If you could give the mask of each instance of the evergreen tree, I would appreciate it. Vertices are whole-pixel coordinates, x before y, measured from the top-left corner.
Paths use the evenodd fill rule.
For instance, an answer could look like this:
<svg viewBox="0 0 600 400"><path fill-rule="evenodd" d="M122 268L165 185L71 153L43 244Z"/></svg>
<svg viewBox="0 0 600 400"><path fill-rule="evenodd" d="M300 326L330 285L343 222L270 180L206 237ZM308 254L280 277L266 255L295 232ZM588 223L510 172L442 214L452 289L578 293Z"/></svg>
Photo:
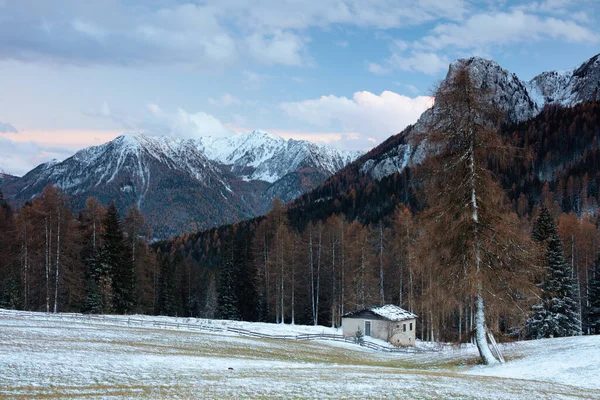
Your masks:
<svg viewBox="0 0 600 400"><path fill-rule="evenodd" d="M83 262L86 272L85 300L82 309L83 313L100 314L110 312L110 303L103 301L105 296L104 297L101 288L101 282L104 281L104 277L107 275L103 268L104 264L100 260L98 251L92 250L91 255L85 258Z"/></svg>
<svg viewBox="0 0 600 400"><path fill-rule="evenodd" d="M127 246L121 223L116 206L113 201L108 208L106 217L104 223L104 233L103 238L104 244L102 253L102 260L110 272L113 294L113 301L114 311L119 314L127 314L133 310L136 304L135 297L135 275L133 269L132 259L129 246Z"/></svg>
<svg viewBox="0 0 600 400"><path fill-rule="evenodd" d="M578 311L578 300L576 296L576 285L572 277L571 269L565 258L561 241L558 235L556 224L548 209L544 206L534 226L533 239L544 244L546 252L545 257L545 277L541 285L541 303L534 306L532 310L532 315L527 322L527 337L533 339L581 335L581 323Z"/></svg>
<svg viewBox="0 0 600 400"><path fill-rule="evenodd" d="M219 319L240 320L241 316L238 307L239 302L236 285L236 274L234 262L233 236L233 232L230 232L230 236L224 245L223 250L223 258L219 280L219 284L217 294L218 304L217 315Z"/></svg>
<svg viewBox="0 0 600 400"><path fill-rule="evenodd" d="M236 269L234 278L236 289L238 303L237 304L241 319L248 321L253 321L258 319L259 315L259 311L258 294L256 289L255 280L256 272L251 249L251 243L252 239L248 229L242 229L241 236L237 241L234 250L234 258L236 261Z"/></svg>
<svg viewBox="0 0 600 400"><path fill-rule="evenodd" d="M158 291L157 308L156 313L159 315L166 315L175 316L177 311L175 289L175 272L173 264L168 255L163 255L159 253L158 255L160 272L159 273Z"/></svg>
<svg viewBox="0 0 600 400"><path fill-rule="evenodd" d="M591 274L588 285L588 303L589 305L586 311L586 325L589 330L589 333L594 334L600 334L600 254L596 260L596 261Z"/></svg>
<svg viewBox="0 0 600 400"><path fill-rule="evenodd" d="M18 262L15 256L13 235L16 233L15 228L13 215L11 207L4 198L0 190L0 307L14 309L22 308L21 281L18 268Z"/></svg>

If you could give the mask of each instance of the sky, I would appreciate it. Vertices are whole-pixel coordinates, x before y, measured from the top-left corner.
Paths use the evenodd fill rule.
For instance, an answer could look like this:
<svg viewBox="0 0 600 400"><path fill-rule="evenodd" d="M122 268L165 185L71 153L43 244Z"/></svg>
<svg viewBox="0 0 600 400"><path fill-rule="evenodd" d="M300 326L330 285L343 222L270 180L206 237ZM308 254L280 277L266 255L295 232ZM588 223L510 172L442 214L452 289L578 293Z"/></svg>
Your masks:
<svg viewBox="0 0 600 400"><path fill-rule="evenodd" d="M0 171L22 175L41 162L66 158L82 147L101 144L129 131L188 138L207 135L226 136L260 129L288 138L309 140L348 150L368 150L418 119L419 115L431 104L431 94L436 83L445 76L450 62L461 57L480 56L494 60L527 81L542 71L574 68L600 51L600 0L550 0L528 1L488 0L155 0L0 0Z"/></svg>

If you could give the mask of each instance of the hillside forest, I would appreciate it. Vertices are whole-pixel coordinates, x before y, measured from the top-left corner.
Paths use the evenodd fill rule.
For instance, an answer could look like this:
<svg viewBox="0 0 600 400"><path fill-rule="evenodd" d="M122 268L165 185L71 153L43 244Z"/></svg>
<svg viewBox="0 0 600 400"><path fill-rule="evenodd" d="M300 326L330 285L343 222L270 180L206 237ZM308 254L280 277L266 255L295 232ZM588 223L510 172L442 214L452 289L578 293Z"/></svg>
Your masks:
<svg viewBox="0 0 600 400"><path fill-rule="evenodd" d="M102 204L90 197L76 216L68 208L69 200L57 187L50 186L20 209L14 209L0 196L0 307L35 311L169 315L283 323L339 326L344 313L374 305L393 303L418 314L418 337L424 340L465 342L475 340L476 326L485 302L484 323L502 340L600 333L600 215L598 202L600 185L600 104L592 102L570 108L548 107L536 118L519 124L501 125L501 120L478 127L483 135L440 139L432 134L426 139L444 149L420 166L377 180L359 173L359 162L406 138L406 132L393 137L309 193L286 206L277 198L266 216L154 243L147 221L134 206L121 216L114 204ZM450 88L441 88L435 100L462 101ZM461 149L466 149L475 170L459 163ZM472 170L476 191L460 192ZM469 131L438 125L437 133ZM478 108L474 118L460 120L465 124L479 124ZM557 315L566 316L565 324L551 326ZM513 151L495 153L492 145Z"/></svg>

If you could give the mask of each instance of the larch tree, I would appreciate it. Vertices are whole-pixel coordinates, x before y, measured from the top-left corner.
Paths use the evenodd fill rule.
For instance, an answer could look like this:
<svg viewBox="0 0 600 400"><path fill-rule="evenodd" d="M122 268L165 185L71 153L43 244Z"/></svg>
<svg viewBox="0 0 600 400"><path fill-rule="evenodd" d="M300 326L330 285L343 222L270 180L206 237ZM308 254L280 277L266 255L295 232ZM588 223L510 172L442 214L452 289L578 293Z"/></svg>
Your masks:
<svg viewBox="0 0 600 400"><path fill-rule="evenodd" d="M475 85L471 77L469 66L460 64L453 66L446 80L440 84L435 94L435 104L423 137L434 154L426 160L424 167L426 196L429 207L424 213L428 231L424 238L427 246L429 275L437 278L431 283L445 286L446 297L444 301L460 301L468 296L474 300L476 310L474 334L479 353L484 364L498 363L487 342L486 303L513 300L509 294L513 291L525 293L525 288L530 280L528 271L530 247L518 228L516 215L509 212L504 192L489 167L491 161L498 166L513 156L514 148L506 143L498 133L503 115L494 105L488 91Z"/></svg>

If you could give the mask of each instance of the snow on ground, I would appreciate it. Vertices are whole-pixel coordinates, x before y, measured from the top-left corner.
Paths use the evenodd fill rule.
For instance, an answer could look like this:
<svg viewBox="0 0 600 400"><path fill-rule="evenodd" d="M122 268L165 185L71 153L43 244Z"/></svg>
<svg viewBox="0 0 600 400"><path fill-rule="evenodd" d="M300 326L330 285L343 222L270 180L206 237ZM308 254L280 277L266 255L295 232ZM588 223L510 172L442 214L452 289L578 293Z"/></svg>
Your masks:
<svg viewBox="0 0 600 400"><path fill-rule="evenodd" d="M507 351L514 359L505 364L492 367L476 367L466 373L470 374L545 381L571 385L598 390L600 398L600 335L565 338L546 339L534 341L520 342L505 347Z"/></svg>
<svg viewBox="0 0 600 400"><path fill-rule="evenodd" d="M181 398L476 398L480 399L561 398L597 398L600 391L598 357L600 337L585 337L521 343L504 347L507 357L515 359L504 366L490 368L475 366L476 350L471 346L461 349L415 354L395 354L375 352L348 343L323 341L313 342L251 338L218 332L199 332L182 329L171 329L104 323L40 314L24 318L14 313L0 312L0 398ZM265 332L282 334L331 329L327 328L268 324L237 323L245 329L261 329ZM184 325L184 319L143 317L148 320L176 321Z"/></svg>

